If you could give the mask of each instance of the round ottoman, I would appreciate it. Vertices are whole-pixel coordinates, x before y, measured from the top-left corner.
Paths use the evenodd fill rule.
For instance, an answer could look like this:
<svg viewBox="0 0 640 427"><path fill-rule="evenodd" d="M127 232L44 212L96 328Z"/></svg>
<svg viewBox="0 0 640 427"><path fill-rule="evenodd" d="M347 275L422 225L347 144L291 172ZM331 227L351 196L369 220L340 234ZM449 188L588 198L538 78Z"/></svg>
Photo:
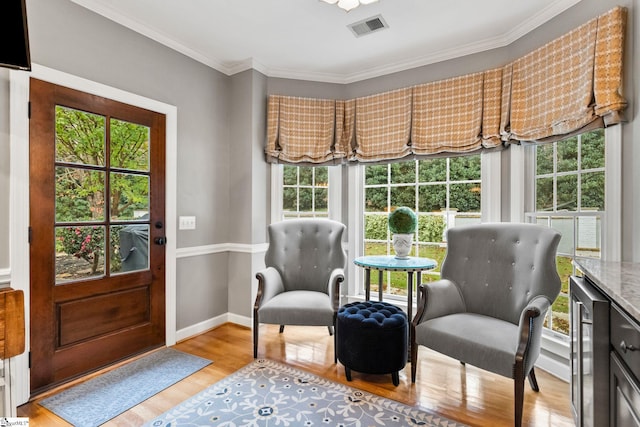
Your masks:
<svg viewBox="0 0 640 427"><path fill-rule="evenodd" d="M408 329L407 316L400 308L385 302L366 301L347 304L338 310L336 326L337 357L344 366L347 380L351 382L351 370L372 374L392 374L393 384L397 386L399 382L399 371L403 369L407 361L407 355Z"/></svg>

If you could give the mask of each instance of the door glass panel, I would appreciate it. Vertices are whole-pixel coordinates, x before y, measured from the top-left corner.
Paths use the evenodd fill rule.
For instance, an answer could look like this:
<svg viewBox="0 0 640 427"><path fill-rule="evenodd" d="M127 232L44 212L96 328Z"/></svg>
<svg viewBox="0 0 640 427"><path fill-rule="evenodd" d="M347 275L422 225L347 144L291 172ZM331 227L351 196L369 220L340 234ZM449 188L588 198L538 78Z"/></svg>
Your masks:
<svg viewBox="0 0 640 427"><path fill-rule="evenodd" d="M104 172L78 168L57 166L55 169L56 189L56 194L55 213L57 222L98 221L104 219L104 206L105 202L104 197Z"/></svg>
<svg viewBox="0 0 640 427"><path fill-rule="evenodd" d="M56 253L55 260L56 284L63 284L72 281L82 280L104 276L105 266L104 256L105 252L105 228L101 226L64 226L55 228L55 241Z"/></svg>
<svg viewBox="0 0 640 427"><path fill-rule="evenodd" d="M149 127L116 119L110 119L110 155L111 167L140 171L149 171L149 145L150 131Z"/></svg>
<svg viewBox="0 0 640 427"><path fill-rule="evenodd" d="M111 220L128 220L140 218L149 213L149 177L144 175L140 175L120 173L110 173L111 209Z"/></svg>
<svg viewBox="0 0 640 427"><path fill-rule="evenodd" d="M61 106L55 106L56 122L55 142L56 148L55 161L58 162L100 166L105 166L105 117Z"/></svg>
<svg viewBox="0 0 640 427"><path fill-rule="evenodd" d="M111 273L115 274L134 271L145 270L149 268L149 225L145 224L134 224L125 226L112 226L110 243L111 247L111 252L114 256L111 260Z"/></svg>

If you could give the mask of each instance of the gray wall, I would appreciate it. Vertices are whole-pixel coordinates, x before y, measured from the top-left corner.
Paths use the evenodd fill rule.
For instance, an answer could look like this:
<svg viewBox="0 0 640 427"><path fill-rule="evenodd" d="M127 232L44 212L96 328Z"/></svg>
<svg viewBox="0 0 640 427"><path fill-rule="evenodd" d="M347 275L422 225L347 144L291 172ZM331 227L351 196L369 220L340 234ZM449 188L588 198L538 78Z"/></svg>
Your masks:
<svg viewBox="0 0 640 427"><path fill-rule="evenodd" d="M223 74L121 26L67 0L27 0L32 62L166 103L177 107L178 149L177 215L196 215L197 231L177 231L177 248L209 245L229 242L228 210L229 202L229 122L230 77ZM227 253L177 259L177 326L181 328L227 313ZM8 191L5 191L8 166L7 160L8 96L5 71L0 74L0 167L0 230L3 236L0 245L0 269L8 266L8 238L4 238L7 221Z"/></svg>
<svg viewBox="0 0 640 427"><path fill-rule="evenodd" d="M197 216L197 231L178 231L178 249L227 243L238 244L240 250L177 259L177 327L181 329L229 312L248 317L256 284L254 273L261 265L263 255L254 253L252 247L266 242L266 226L269 222L270 168L264 161L266 94L281 94L312 97L351 98L488 69L503 64L528 52L619 4L630 8L627 50L626 93L631 105L626 114L629 121L623 128L623 258L640 262L640 232L634 221L640 211L640 175L640 151L633 142L640 134L640 121L634 119L639 96L637 85L638 56L631 55L640 37L635 29L640 19L639 0L583 0L560 16L509 46L487 52L345 85L266 77L256 71L247 71L230 77L186 57L66 0L27 0L33 62L176 106L178 111L178 151L177 214ZM10 267L8 234L9 208L9 123L8 72L0 69L0 271ZM502 153L505 172L503 189L508 195L508 160L506 151ZM502 212L505 218L509 215L507 202Z"/></svg>

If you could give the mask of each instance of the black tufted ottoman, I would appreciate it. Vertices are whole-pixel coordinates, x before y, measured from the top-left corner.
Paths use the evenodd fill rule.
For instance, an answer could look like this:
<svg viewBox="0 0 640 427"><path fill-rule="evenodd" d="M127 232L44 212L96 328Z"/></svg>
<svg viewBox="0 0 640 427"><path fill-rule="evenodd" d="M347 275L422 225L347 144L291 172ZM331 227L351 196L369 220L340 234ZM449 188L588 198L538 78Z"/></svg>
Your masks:
<svg viewBox="0 0 640 427"><path fill-rule="evenodd" d="M338 310L336 327L337 357L344 366L347 380L351 382L351 370L372 374L392 374L393 385L399 385L399 371L403 369L407 361L408 324L406 315L400 308L385 302L366 301L347 304Z"/></svg>

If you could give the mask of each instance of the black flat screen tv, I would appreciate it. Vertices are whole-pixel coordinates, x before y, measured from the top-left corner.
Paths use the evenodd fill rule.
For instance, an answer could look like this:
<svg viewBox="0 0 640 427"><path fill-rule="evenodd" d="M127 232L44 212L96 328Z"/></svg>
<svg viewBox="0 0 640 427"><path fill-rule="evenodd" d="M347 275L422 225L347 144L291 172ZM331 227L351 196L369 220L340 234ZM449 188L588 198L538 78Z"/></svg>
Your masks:
<svg viewBox="0 0 640 427"><path fill-rule="evenodd" d="M4 35L0 41L0 67L5 67L22 70L31 70L31 65L25 0L0 0L0 34Z"/></svg>

